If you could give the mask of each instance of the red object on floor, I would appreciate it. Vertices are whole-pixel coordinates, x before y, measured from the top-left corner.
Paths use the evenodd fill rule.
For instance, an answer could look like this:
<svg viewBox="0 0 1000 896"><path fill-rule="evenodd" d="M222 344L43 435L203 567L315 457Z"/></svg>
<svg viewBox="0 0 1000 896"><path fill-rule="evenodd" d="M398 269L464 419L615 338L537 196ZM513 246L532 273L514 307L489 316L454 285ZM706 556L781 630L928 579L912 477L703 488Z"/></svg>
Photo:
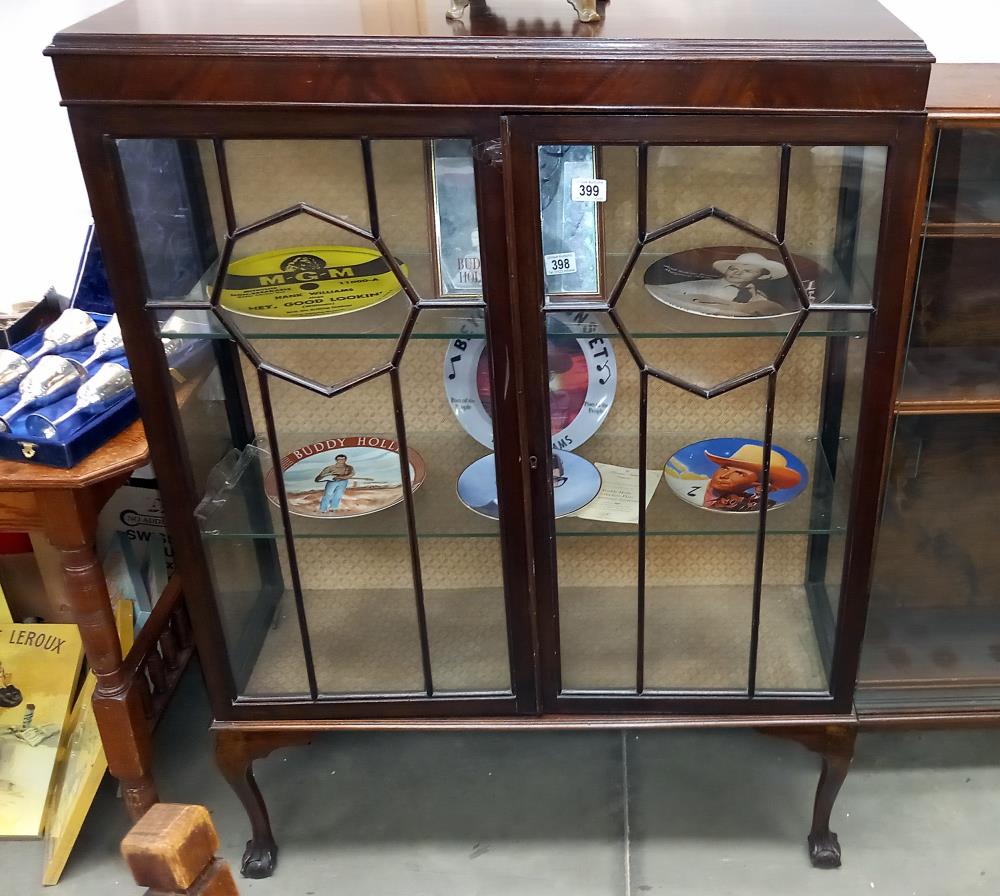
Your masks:
<svg viewBox="0 0 1000 896"><path fill-rule="evenodd" d="M28 534L24 533L0 533L0 555L19 554L32 552L32 545Z"/></svg>

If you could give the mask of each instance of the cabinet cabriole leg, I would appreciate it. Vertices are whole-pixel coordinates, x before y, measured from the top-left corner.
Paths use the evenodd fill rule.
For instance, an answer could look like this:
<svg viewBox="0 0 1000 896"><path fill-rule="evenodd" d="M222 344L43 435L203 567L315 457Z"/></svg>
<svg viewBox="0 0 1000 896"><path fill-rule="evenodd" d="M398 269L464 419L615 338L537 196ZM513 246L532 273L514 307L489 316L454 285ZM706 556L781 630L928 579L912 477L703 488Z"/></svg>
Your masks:
<svg viewBox="0 0 1000 896"><path fill-rule="evenodd" d="M837 835L830 830L830 817L835 801L846 778L853 758L856 735L856 728L841 728L836 735L831 737L827 748L822 753L822 767L815 796L812 825L808 838L810 858L815 868L838 868L841 864L841 849Z"/></svg>
<svg viewBox="0 0 1000 896"><path fill-rule="evenodd" d="M246 878L258 879L270 877L276 866L277 850L265 802L254 777L252 765L255 760L265 757L277 748L308 742L310 738L308 733L282 731L246 732L233 729L216 729L215 734L215 754L217 766L246 810L251 828L251 838L247 843L241 864L241 874Z"/></svg>
<svg viewBox="0 0 1000 896"><path fill-rule="evenodd" d="M822 765L814 801L811 829L807 839L812 867L827 869L840 867L842 854L838 837L830 828L830 818L836 799L848 773L853 758L857 731L857 727L853 725L820 725L805 727L781 727L761 729L763 733L796 741L822 757Z"/></svg>

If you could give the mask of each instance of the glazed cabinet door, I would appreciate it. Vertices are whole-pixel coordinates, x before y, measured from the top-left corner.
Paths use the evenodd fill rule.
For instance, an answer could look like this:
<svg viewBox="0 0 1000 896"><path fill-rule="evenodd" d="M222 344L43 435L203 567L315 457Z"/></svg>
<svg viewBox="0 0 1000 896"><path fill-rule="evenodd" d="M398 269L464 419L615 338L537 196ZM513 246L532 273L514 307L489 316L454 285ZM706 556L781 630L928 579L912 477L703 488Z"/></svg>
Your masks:
<svg viewBox="0 0 1000 896"><path fill-rule="evenodd" d="M525 627L525 576L504 574L524 553L511 356L501 175L485 156L497 119L442 121L331 116L301 112L281 117L281 135L273 135L275 118L207 110L135 119L124 133L107 124L76 122L94 193L111 184L114 200L94 207L131 353L145 358L138 386L178 553L219 718L507 714L534 708L534 690ZM456 485L473 462L512 470L509 489L480 507L463 504Z"/></svg>
<svg viewBox="0 0 1000 896"><path fill-rule="evenodd" d="M598 116L509 118L505 156L518 216L516 256L533 496L542 687L546 708L556 711L779 712L846 711L850 706L870 561L870 535L876 512L912 200L891 186L915 175L921 122L840 117Z"/></svg>

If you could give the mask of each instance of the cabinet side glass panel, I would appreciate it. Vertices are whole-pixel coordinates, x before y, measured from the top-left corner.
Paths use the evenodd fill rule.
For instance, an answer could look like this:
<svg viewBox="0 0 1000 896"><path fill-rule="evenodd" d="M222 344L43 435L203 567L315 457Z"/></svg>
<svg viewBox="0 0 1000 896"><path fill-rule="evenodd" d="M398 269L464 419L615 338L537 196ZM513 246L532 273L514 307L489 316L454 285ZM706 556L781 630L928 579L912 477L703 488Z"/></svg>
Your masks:
<svg viewBox="0 0 1000 896"><path fill-rule="evenodd" d="M1000 214L1000 131L993 129L946 128L939 135L904 375L897 405L898 413L856 702L863 712L917 709L995 709L1000 703L1000 629L997 625L1000 575L990 537L991 495L984 471L996 460L1000 401L1000 319L996 307L993 270Z"/></svg>
<svg viewBox="0 0 1000 896"><path fill-rule="evenodd" d="M925 408L950 407L960 410L962 404L993 403L1000 407L1000 378L996 375L1000 360L1000 318L996 311L996 294L993 285L997 237L925 238L904 375L899 397L900 401Z"/></svg>
<svg viewBox="0 0 1000 896"><path fill-rule="evenodd" d="M1000 128L949 128L940 130L928 216L928 224L948 224L967 225L1000 223Z"/></svg>
<svg viewBox="0 0 1000 896"><path fill-rule="evenodd" d="M240 432L223 445L197 485L203 497L198 518L233 656L255 643L236 676L243 696L261 699L292 694L320 700L512 692L495 481L490 355L486 334L487 307L481 295L441 294L442 224L435 206L434 140L276 140L203 143L195 147L208 251L191 263L191 283L148 294L165 339L227 360L215 413ZM476 203L469 141L449 141L469 166L449 183L449 217L476 224ZM457 484L464 471L479 459L495 491L491 509L462 499ZM241 595L248 575L268 597L268 611L254 615ZM150 240L142 249L147 271L170 253ZM149 206L171 206L171 194L145 192ZM248 619L261 617L256 641L244 634ZM440 298L455 298L455 309L423 306ZM189 445L201 434L185 423ZM230 564L239 564L239 575L226 576ZM468 233L469 243L478 250L478 234Z"/></svg>
<svg viewBox="0 0 1000 896"><path fill-rule="evenodd" d="M993 268L1000 228L1000 130L955 128L940 130L904 373L899 399L902 411L917 413L926 411L951 412L1000 410L1000 378L996 373L1000 359L1000 317L997 313Z"/></svg>
<svg viewBox="0 0 1000 896"><path fill-rule="evenodd" d="M238 693L264 697L308 696L310 691L294 604L288 595L289 570L287 559L274 539L270 513L262 488L265 471L259 446L240 411L245 395L239 373L240 360L231 343L176 338L166 346L183 438L186 444L195 491L200 498L194 521L204 533L218 508L239 501L241 515L251 523L237 537L226 539L203 538L203 548L214 591L227 652ZM280 651L270 650L262 661L261 650L279 640L284 645ZM258 537L261 532L272 533L270 538Z"/></svg>
<svg viewBox="0 0 1000 896"><path fill-rule="evenodd" d="M1000 457L1000 418L994 415L918 416L898 418L888 489L883 514L859 686L859 706L889 708L908 704L915 692L922 704L981 706L998 706L1000 691L1000 566L991 525L994 510L992 493L982 476Z"/></svg>

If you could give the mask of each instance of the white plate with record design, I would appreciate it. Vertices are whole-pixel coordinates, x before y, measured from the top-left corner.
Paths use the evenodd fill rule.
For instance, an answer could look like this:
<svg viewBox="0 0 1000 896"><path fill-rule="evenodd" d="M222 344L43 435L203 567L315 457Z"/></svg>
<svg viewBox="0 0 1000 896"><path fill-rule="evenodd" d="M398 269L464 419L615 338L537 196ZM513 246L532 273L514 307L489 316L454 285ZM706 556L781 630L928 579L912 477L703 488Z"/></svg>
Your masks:
<svg viewBox="0 0 1000 896"><path fill-rule="evenodd" d="M602 331L592 315L559 313L549 316L548 357L550 394L549 401L552 448L573 450L596 433L609 413L614 400L617 383L617 365L611 340ZM477 338L459 338L449 343L444 362L445 390L453 412L466 432L485 447L493 449L493 432L491 390L486 340ZM580 337L581 331L593 334Z"/></svg>
<svg viewBox="0 0 1000 896"><path fill-rule="evenodd" d="M398 442L392 439L373 435L326 439L303 446L280 459L289 513L319 519L343 519L371 514L398 504L404 500ZM412 448L408 451L411 488L415 491L424 480L426 467L422 457ZM274 467L266 475L264 484L265 494L273 504L280 506Z"/></svg>
<svg viewBox="0 0 1000 896"><path fill-rule="evenodd" d="M226 271L220 298L221 308L248 317L283 320L323 318L359 311L381 303L400 292L401 284L381 254L374 249L348 246L307 246L275 250L231 261ZM401 273L407 274L407 267L400 262Z"/></svg>
<svg viewBox="0 0 1000 896"><path fill-rule="evenodd" d="M796 314L801 308L792 278L777 248L762 249L736 246L716 246L692 249L670 254L655 261L645 270L644 283L648 292L660 302L688 313L710 317L764 319ZM811 305L828 301L835 292L832 275L811 259L793 254L795 266Z"/></svg>
<svg viewBox="0 0 1000 896"><path fill-rule="evenodd" d="M705 510L730 513L759 513L764 452L762 441L738 437L721 437L694 442L676 451L667 462L664 469L665 478L672 491L685 502ZM772 444L768 501L769 510L786 504L803 492L808 483L808 471L800 459L779 445Z"/></svg>
<svg viewBox="0 0 1000 896"><path fill-rule="evenodd" d="M571 514L590 504L601 490L601 473L591 462L580 456L561 450L552 450L552 461L554 513L556 519ZM469 509L483 516L495 519L499 519L498 498L495 471L495 454L490 454L472 463L460 475L457 485L458 497Z"/></svg>

